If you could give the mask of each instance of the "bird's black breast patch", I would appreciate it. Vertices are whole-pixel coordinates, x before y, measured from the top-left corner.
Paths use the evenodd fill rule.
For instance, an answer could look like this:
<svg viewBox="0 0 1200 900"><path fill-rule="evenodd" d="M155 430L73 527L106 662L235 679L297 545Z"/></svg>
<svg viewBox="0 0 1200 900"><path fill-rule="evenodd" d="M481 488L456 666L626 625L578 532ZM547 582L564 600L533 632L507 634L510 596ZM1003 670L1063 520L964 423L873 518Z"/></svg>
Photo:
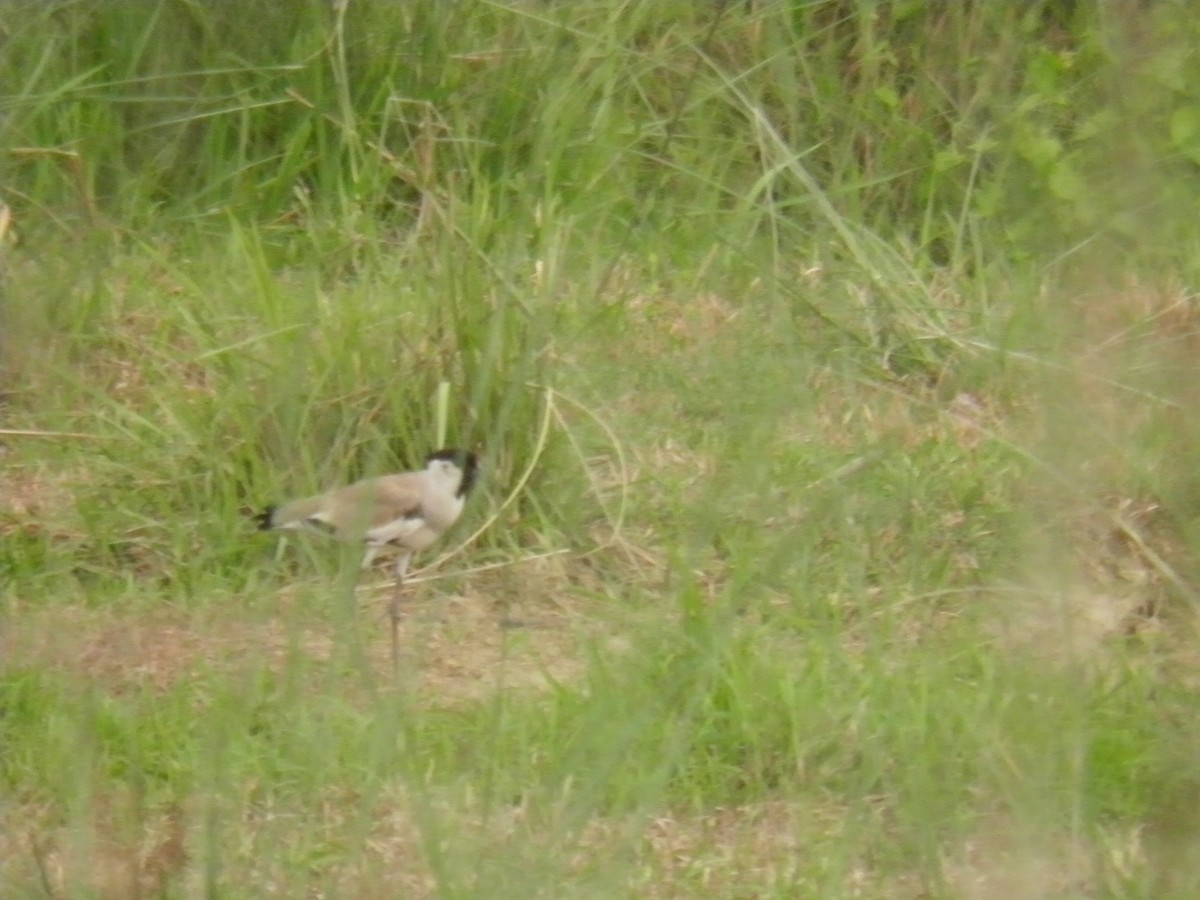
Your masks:
<svg viewBox="0 0 1200 900"><path fill-rule="evenodd" d="M334 534L337 530L334 525L318 517L310 517L305 520L305 524L313 528L326 534Z"/></svg>
<svg viewBox="0 0 1200 900"><path fill-rule="evenodd" d="M406 521L415 521L423 519L423 510L418 506L408 509L402 514L401 518ZM394 538L387 542L389 545L402 548L406 546L407 536Z"/></svg>

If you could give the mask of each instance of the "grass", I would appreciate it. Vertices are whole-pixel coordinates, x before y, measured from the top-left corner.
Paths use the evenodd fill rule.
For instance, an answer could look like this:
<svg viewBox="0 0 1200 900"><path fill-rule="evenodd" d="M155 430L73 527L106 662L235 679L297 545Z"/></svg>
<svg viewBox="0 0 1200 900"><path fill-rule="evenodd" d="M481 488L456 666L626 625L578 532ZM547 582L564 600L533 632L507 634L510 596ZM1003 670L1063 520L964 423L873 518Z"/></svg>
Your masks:
<svg viewBox="0 0 1200 900"><path fill-rule="evenodd" d="M1195 249L1190 20L1165 4L1137 21L1061 3L944 8L907 4L483 3L407 11L379 2L254 4L238 17L192 4L0 3L4 204L0 225L0 741L0 894L17 897L1193 897L1200 875L1195 856L1195 477L1190 466ZM414 584L401 679L392 679L383 617L384 573L357 574L353 550L254 533L246 515L266 502L411 464L442 443L481 447L487 474L462 523Z"/></svg>

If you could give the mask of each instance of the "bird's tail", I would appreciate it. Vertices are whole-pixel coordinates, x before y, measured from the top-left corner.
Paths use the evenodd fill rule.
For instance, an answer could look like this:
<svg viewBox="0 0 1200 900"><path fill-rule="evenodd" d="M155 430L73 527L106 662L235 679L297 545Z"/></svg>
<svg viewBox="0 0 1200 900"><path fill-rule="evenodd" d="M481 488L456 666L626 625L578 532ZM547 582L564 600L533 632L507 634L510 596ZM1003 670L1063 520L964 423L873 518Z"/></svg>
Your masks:
<svg viewBox="0 0 1200 900"><path fill-rule="evenodd" d="M275 525L274 519L277 508L275 505L269 505L261 512L253 516L253 520L257 525L259 530L266 531L272 530Z"/></svg>

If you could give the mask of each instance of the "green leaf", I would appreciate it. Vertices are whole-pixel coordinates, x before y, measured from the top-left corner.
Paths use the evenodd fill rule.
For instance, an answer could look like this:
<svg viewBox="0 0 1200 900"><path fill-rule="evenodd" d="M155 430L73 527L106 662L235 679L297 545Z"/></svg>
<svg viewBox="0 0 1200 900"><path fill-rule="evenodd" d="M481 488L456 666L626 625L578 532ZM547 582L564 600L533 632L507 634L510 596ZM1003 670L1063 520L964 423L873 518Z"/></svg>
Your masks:
<svg viewBox="0 0 1200 900"><path fill-rule="evenodd" d="M1192 105L1179 107L1171 116L1169 125L1171 141L1175 148L1194 161L1200 161L1200 107Z"/></svg>
<svg viewBox="0 0 1200 900"><path fill-rule="evenodd" d="M1049 189L1056 198L1068 201L1077 201L1083 197L1086 191L1086 184L1084 179L1074 166L1066 160L1062 160L1051 170L1048 182Z"/></svg>

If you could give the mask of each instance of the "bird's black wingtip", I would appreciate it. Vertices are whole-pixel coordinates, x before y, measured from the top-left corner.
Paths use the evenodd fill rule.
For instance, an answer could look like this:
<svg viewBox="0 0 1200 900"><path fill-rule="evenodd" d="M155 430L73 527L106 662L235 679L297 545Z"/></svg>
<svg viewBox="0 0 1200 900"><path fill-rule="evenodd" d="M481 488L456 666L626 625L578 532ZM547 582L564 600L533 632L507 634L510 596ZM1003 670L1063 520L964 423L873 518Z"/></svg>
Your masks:
<svg viewBox="0 0 1200 900"><path fill-rule="evenodd" d="M263 511L254 515L253 520L257 525L259 530L268 531L273 528L273 518L277 508L275 505L269 505L263 509Z"/></svg>

